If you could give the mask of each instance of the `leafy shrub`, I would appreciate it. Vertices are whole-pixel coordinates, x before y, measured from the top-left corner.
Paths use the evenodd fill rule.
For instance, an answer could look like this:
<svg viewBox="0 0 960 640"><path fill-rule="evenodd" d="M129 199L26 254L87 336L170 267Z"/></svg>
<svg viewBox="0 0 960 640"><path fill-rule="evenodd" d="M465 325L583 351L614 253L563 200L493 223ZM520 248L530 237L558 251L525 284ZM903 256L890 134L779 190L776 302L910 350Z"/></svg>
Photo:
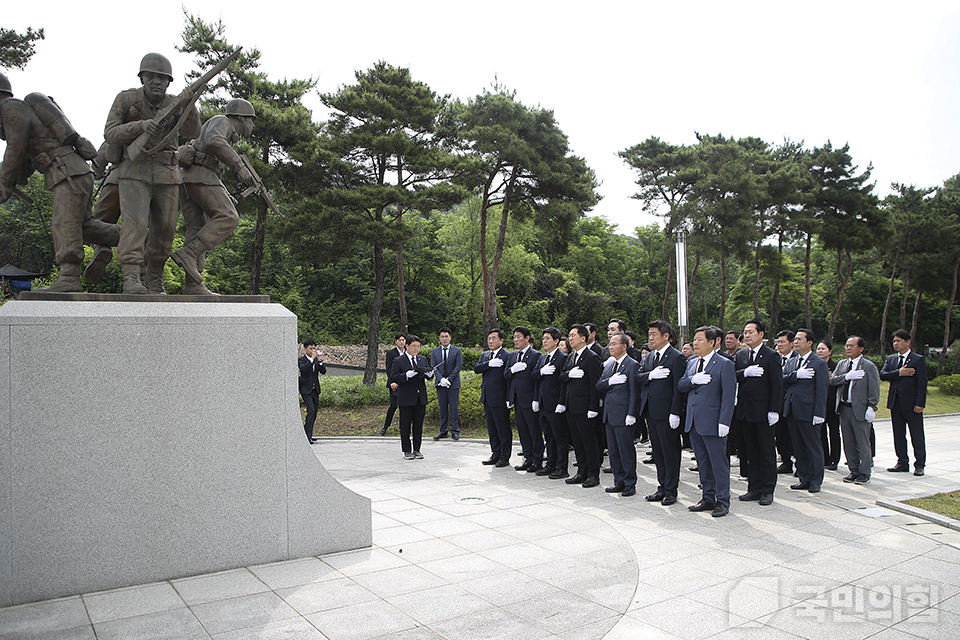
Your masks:
<svg viewBox="0 0 960 640"><path fill-rule="evenodd" d="M319 401L319 407L337 407L343 409L352 409L389 404L389 392L386 386L386 378L380 375L373 386L363 385L362 376L320 376L320 382L321 391Z"/></svg>
<svg viewBox="0 0 960 640"><path fill-rule="evenodd" d="M940 391L947 395L956 396L960 396L960 375L950 375L946 376L941 376L931 381L930 384L940 389Z"/></svg>

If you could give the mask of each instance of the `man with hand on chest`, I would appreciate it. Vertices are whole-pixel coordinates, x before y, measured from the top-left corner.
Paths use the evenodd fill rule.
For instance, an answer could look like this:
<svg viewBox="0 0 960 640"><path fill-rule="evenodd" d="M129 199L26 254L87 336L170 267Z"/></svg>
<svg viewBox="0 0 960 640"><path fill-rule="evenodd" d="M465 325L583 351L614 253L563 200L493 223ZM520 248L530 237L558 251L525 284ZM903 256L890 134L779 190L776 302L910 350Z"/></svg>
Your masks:
<svg viewBox="0 0 960 640"><path fill-rule="evenodd" d="M597 390L603 399L603 419L605 427L607 446L615 482L614 486L604 489L608 493L620 493L624 496L633 496L636 492L637 473L636 468L636 449L633 443L633 433L639 408L639 392L636 381L639 370L639 364L627 355L629 340L625 334L619 333L612 336L608 345L610 357L613 361L606 364L596 385Z"/></svg>
<svg viewBox="0 0 960 640"><path fill-rule="evenodd" d="M399 407L401 444L405 459L424 459L421 453L422 429L428 400L425 380L434 378L434 372L428 365L425 357L419 355L421 343L419 336L411 334L407 339L406 354L397 357L393 362L390 381L397 384L397 402Z"/></svg>
<svg viewBox="0 0 960 640"><path fill-rule="evenodd" d="M568 341L573 352L568 356L561 377L561 382L566 383L566 396L564 404L572 442L577 458L578 470L577 474L564 480L568 484L580 484L585 488L599 486L600 456L599 443L591 423L599 414L599 394L596 388L601 372L601 363L598 355L587 346L589 331L584 324L576 324L571 327L568 337Z"/></svg>
<svg viewBox="0 0 960 640"><path fill-rule="evenodd" d="M503 373L507 386L507 407L514 409L517 428L524 459L515 469L519 471L527 471L534 473L542 469L544 444L539 425L532 407L535 382L533 376L534 368L541 354L531 346L531 333L528 327L519 326L514 329L513 336L516 350L509 355Z"/></svg>
<svg viewBox="0 0 960 640"><path fill-rule="evenodd" d="M915 457L914 476L923 476L926 462L926 456L923 417L927 388L927 367L925 358L911 350L912 338L910 333L902 329L893 333L893 346L897 353L887 357L879 374L880 379L890 382L887 405L891 412L894 443L897 461L894 467L888 468L888 472L906 472L910 470L906 436L908 426Z"/></svg>
<svg viewBox="0 0 960 640"><path fill-rule="evenodd" d="M508 467L512 444L512 432L507 405L507 385L502 371L509 354L502 346L506 334L501 330L496 328L489 331L487 337L488 350L483 353L474 367L474 372L482 375L481 390L481 404L483 405L491 451L491 457L483 461L483 465L494 465L499 468Z"/></svg>
<svg viewBox="0 0 960 640"><path fill-rule="evenodd" d="M797 465L798 482L789 486L794 490L806 490L813 494L820 491L824 475L823 452L820 429L826 418L826 399L830 375L827 363L814 353L815 339L811 329L799 329L795 334L794 345L798 356L788 361L783 371L784 400L783 413L788 425L794 455Z"/></svg>

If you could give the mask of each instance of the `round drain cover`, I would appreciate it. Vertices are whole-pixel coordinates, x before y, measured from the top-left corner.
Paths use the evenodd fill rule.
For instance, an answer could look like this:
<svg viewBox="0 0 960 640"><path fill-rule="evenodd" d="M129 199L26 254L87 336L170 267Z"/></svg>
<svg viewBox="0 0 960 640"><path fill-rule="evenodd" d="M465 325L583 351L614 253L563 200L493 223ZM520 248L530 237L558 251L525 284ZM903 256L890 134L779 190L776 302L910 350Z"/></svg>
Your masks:
<svg viewBox="0 0 960 640"><path fill-rule="evenodd" d="M465 497L457 500L458 503L469 504L480 504L488 502L488 499L480 497Z"/></svg>

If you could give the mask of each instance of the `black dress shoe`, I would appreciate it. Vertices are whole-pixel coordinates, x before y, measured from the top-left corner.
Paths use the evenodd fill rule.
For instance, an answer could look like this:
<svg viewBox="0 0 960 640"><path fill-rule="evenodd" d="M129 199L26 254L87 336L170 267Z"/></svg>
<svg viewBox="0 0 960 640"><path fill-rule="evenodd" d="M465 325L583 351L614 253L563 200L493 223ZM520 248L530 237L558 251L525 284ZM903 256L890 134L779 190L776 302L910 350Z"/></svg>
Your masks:
<svg viewBox="0 0 960 640"><path fill-rule="evenodd" d="M483 461L482 462L483 465L494 465L500 460L499 456L495 456Z"/></svg>
<svg viewBox="0 0 960 640"><path fill-rule="evenodd" d="M452 433L452 438L454 441L458 441L460 439L460 435L458 433L454 433L453 435Z"/></svg>
<svg viewBox="0 0 960 640"><path fill-rule="evenodd" d="M773 493L765 493L760 495L759 504L763 506L768 506L772 504L774 499Z"/></svg>
<svg viewBox="0 0 960 640"><path fill-rule="evenodd" d="M553 467L544 467L539 469L535 472L537 476L549 476L557 470Z"/></svg>
<svg viewBox="0 0 960 640"><path fill-rule="evenodd" d="M543 466L540 464L531 464L531 465L527 467L526 472L529 473L536 473L542 470L543 470Z"/></svg>
<svg viewBox="0 0 960 640"><path fill-rule="evenodd" d="M580 485L584 488L590 488L595 487L600 485L598 476L590 476Z"/></svg>
<svg viewBox="0 0 960 640"><path fill-rule="evenodd" d="M625 488L623 484L617 484L606 488L603 490L607 493L622 493Z"/></svg>
<svg viewBox="0 0 960 640"><path fill-rule="evenodd" d="M857 476L856 480L854 480L854 484L862 485L870 483L870 476L865 474L861 474Z"/></svg>
<svg viewBox="0 0 960 640"><path fill-rule="evenodd" d="M697 504L689 506L688 509L693 512L712 511L717 505L716 503L710 502L702 498Z"/></svg>
<svg viewBox="0 0 960 640"><path fill-rule="evenodd" d="M655 463L655 459L652 457L650 457L645 459L641 462L644 464L653 464Z"/></svg>
<svg viewBox="0 0 960 640"><path fill-rule="evenodd" d="M385 426L380 429L379 433L381 436L385 436L387 431L387 427Z"/></svg>
<svg viewBox="0 0 960 640"><path fill-rule="evenodd" d="M433 437L433 441L438 441L449 437L449 433L440 433Z"/></svg>
<svg viewBox="0 0 960 640"><path fill-rule="evenodd" d="M717 504L713 510L711 514L714 518L726 516L729 512L729 507L725 505L721 504Z"/></svg>
<svg viewBox="0 0 960 640"><path fill-rule="evenodd" d="M909 472L909 465L905 464L897 463L896 465L887 469L888 472Z"/></svg>
<svg viewBox="0 0 960 640"><path fill-rule="evenodd" d="M658 491L654 493L647 495L644 499L649 502L659 502L664 499L666 494L662 491Z"/></svg>
<svg viewBox="0 0 960 640"><path fill-rule="evenodd" d="M553 480L567 478L569 475L566 470L556 470L549 475L549 479L555 479Z"/></svg>
<svg viewBox="0 0 960 640"><path fill-rule="evenodd" d="M666 496L662 499L661 504L663 506L669 506L674 504L678 501L676 496Z"/></svg>
<svg viewBox="0 0 960 640"><path fill-rule="evenodd" d="M856 473L850 473L841 480L846 483L853 483L859 475Z"/></svg>
<svg viewBox="0 0 960 640"><path fill-rule="evenodd" d="M627 497L632 496L636 494L636 489L635 485L631 485L624 487L621 496Z"/></svg>
<svg viewBox="0 0 960 640"><path fill-rule="evenodd" d="M531 466L532 462L526 459L523 463L514 467L516 471L525 471Z"/></svg>
<svg viewBox="0 0 960 640"><path fill-rule="evenodd" d="M758 491L749 491L744 494L739 496L739 500L744 501L758 501L761 497L761 493Z"/></svg>
<svg viewBox="0 0 960 640"><path fill-rule="evenodd" d="M565 483L570 485L583 483L587 478L582 474L578 473L573 476L566 479Z"/></svg>
<svg viewBox="0 0 960 640"><path fill-rule="evenodd" d="M838 464L839 463L833 462L826 464L825 468L832 471L838 469Z"/></svg>
<svg viewBox="0 0 960 640"><path fill-rule="evenodd" d="M913 475L916 476L920 477L924 476L925 472L924 471L924 467L919 466L915 468Z"/></svg>
<svg viewBox="0 0 960 640"><path fill-rule="evenodd" d="M612 468L608 467L607 468L603 468L602 471L604 473L612 474L613 472Z"/></svg>
<svg viewBox="0 0 960 640"><path fill-rule="evenodd" d="M790 474L794 473L792 464L788 462L784 462L777 467L777 474Z"/></svg>
<svg viewBox="0 0 960 640"><path fill-rule="evenodd" d="M795 490L806 490L810 488L810 483L806 482L801 482L790 485L790 489Z"/></svg>
<svg viewBox="0 0 960 640"><path fill-rule="evenodd" d="M698 472L699 470L698 466L691 466L693 467L689 467L689 470L693 472Z"/></svg>
<svg viewBox="0 0 960 640"><path fill-rule="evenodd" d="M312 436L309 440L310 445L315 444L320 441L319 440L318 438L312 438Z"/></svg>
<svg viewBox="0 0 960 640"><path fill-rule="evenodd" d="M821 485L811 483L807 490L811 493L817 493L821 491Z"/></svg>
<svg viewBox="0 0 960 640"><path fill-rule="evenodd" d="M501 458L496 462L495 467L499 468L508 467L509 465L509 459L505 458Z"/></svg>

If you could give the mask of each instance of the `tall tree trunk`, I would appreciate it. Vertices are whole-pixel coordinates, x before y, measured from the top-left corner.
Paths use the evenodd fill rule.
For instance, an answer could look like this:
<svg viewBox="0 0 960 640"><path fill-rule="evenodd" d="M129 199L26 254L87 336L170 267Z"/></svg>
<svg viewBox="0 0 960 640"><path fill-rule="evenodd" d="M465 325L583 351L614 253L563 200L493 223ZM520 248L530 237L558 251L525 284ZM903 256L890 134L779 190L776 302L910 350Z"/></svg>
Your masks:
<svg viewBox="0 0 960 640"><path fill-rule="evenodd" d="M363 381L364 385L373 385L376 381L376 371L378 360L379 337L381 314L385 291L385 268L382 245L378 242L374 244L374 257L375 289L369 325L367 349Z"/></svg>
<svg viewBox="0 0 960 640"><path fill-rule="evenodd" d="M484 189L480 212L480 229L479 246L482 277L482 331L484 338L492 327L490 320L490 312L488 294L490 277L486 246L487 224L487 216L489 205L489 192L490 182L489 179ZM485 338L481 340L482 344Z"/></svg>
<svg viewBox="0 0 960 640"><path fill-rule="evenodd" d="M762 239L757 241L754 256L754 264L755 272L753 288L753 317L759 317L759 305L760 283L760 252L762 244Z"/></svg>
<svg viewBox="0 0 960 640"><path fill-rule="evenodd" d="M520 171L519 165L513 167L511 174L505 189L505 195L501 209L501 220L496 244L493 264L490 272L488 296L489 319L491 324L487 331L498 326L497 300L496 293L496 282L505 242L507 224L514 186Z"/></svg>
<svg viewBox="0 0 960 640"><path fill-rule="evenodd" d="M812 329L811 285L811 278L810 274L811 268L811 243L812 234L808 231L806 234L805 259L805 312L806 322L805 326Z"/></svg>
<svg viewBox="0 0 960 640"><path fill-rule="evenodd" d="M260 197L257 213L254 244L251 265L251 278L249 291L250 295L259 295L260 291L261 271L262 262L265 240L265 225L267 206L265 202ZM265 164L269 164L269 148L265 147L262 151L261 156L261 161Z"/></svg>
<svg viewBox="0 0 960 640"><path fill-rule="evenodd" d="M951 318L952 309L955 303L958 287L958 275L960 275L960 257L955 262L954 267L952 291L946 309L944 339L937 370L937 376L941 375L945 361L947 350L950 344ZM960 354L958 354L955 360L956 364L960 367Z"/></svg>
<svg viewBox="0 0 960 640"><path fill-rule="evenodd" d="M920 303L924 292L920 289L917 293L913 312L911 332L911 336L913 336L913 340L917 342L917 337L918 319ZM912 342L911 344L917 344L916 342Z"/></svg>
<svg viewBox="0 0 960 640"><path fill-rule="evenodd" d="M396 252L397 264L398 292L398 296L400 316L400 329L402 333L407 334L409 329L407 309L405 297L405 283L404 274L403 255L402 248Z"/></svg>
<svg viewBox="0 0 960 640"><path fill-rule="evenodd" d="M891 274L888 288L888 292L882 316L880 335L879 339L880 345L880 353L884 358L887 354L886 347L886 330L889 311L892 301L892 295L895 283L896 269L899 256L895 256L894 262L891 268Z"/></svg>
<svg viewBox="0 0 960 640"><path fill-rule="evenodd" d="M901 278L903 289L901 301L901 308L899 328L904 328L907 323L907 310L907 302L909 290L909 277L910 273L909 256L906 256L904 267L901 273Z"/></svg>
<svg viewBox="0 0 960 640"><path fill-rule="evenodd" d="M701 260L701 254L698 249L695 253L695 263L691 274L690 283L687 292L688 323L689 321L689 315L692 309L691 302L692 304L693 289L695 285L698 271Z"/></svg>
<svg viewBox="0 0 960 640"><path fill-rule="evenodd" d="M846 287L852 274L852 256L850 251L837 248L837 264L836 269L840 282L836 294L836 303L831 315L826 338L828 341L833 342L836 325L843 302L843 295ZM843 260L846 256L847 265L846 270L843 269Z"/></svg>
<svg viewBox="0 0 960 640"><path fill-rule="evenodd" d="M725 255L721 255L720 263L721 271L721 299L718 326L723 327L725 319L725 312L727 292L727 280L725 260Z"/></svg>
<svg viewBox="0 0 960 640"><path fill-rule="evenodd" d="M783 236L782 231L778 236L778 248L777 271L774 280L774 289L771 302L770 322L771 330L771 335L776 335L779 319L779 297L781 280L782 268Z"/></svg>

